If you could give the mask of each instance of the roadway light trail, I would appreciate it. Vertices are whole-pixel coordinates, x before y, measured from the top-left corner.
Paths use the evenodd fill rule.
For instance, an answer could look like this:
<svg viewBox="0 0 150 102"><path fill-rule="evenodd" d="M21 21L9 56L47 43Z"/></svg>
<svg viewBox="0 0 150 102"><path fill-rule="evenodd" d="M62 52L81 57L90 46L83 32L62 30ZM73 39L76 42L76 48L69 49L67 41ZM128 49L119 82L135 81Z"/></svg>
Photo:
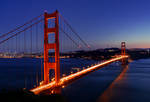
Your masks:
<svg viewBox="0 0 150 102"><path fill-rule="evenodd" d="M77 72L73 74L67 76L60 79L60 82L56 85L55 81L51 82L48 84L39 86L35 88L30 90L32 92L36 94L37 94L45 90L53 88L64 85L65 83L71 81L71 80L83 75L84 74L85 74L94 70L98 68L108 64L119 60L128 58L128 56L124 56L126 55L122 56L119 56L115 58L108 60L104 62L102 62L96 65L90 67L79 72Z"/></svg>

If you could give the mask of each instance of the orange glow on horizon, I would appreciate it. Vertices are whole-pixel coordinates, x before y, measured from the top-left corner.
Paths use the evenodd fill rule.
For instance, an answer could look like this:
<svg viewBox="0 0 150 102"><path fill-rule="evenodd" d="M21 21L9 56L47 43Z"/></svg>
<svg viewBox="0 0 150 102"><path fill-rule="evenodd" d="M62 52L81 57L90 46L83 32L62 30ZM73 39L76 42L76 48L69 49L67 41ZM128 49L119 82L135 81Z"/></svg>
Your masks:
<svg viewBox="0 0 150 102"><path fill-rule="evenodd" d="M150 48L150 46L148 42L143 43L145 42L143 42L139 43L141 42L137 42L135 43L128 43L128 47L129 49L132 48Z"/></svg>

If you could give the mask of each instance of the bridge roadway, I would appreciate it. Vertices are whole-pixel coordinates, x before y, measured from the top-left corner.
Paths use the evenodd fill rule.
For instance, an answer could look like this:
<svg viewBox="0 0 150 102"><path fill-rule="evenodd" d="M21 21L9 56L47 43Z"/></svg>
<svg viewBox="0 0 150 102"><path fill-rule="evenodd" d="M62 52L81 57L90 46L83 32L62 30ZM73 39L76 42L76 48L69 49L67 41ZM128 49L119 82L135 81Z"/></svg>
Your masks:
<svg viewBox="0 0 150 102"><path fill-rule="evenodd" d="M49 83L44 85L39 86L30 90L32 92L35 94L38 94L45 90L52 89L57 87L61 87L62 86L66 83L73 80L74 79L78 78L79 77L92 71L104 66L113 62L118 61L123 59L127 59L129 57L126 55L121 55L115 58L110 59L103 62L97 64L88 68L72 74L64 77L60 79L60 82L56 84L55 81Z"/></svg>

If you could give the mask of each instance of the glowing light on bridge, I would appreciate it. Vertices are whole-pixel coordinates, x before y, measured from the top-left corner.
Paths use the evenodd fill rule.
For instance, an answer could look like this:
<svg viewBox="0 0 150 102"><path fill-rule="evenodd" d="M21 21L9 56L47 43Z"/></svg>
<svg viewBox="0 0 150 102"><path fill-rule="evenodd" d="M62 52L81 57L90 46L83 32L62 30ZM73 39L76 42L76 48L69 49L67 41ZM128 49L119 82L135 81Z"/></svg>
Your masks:
<svg viewBox="0 0 150 102"><path fill-rule="evenodd" d="M59 83L55 84L57 83L54 81L49 83L45 85L42 85L33 89L29 90L35 93L36 94L40 93L42 91L52 88L60 86L63 86L65 83L70 81L78 77L83 75L96 69L103 66L111 63L116 61L128 58L128 56L118 56L118 57L108 60L104 62L102 62L96 65L90 67L79 72L77 72L73 74L67 76L60 79Z"/></svg>

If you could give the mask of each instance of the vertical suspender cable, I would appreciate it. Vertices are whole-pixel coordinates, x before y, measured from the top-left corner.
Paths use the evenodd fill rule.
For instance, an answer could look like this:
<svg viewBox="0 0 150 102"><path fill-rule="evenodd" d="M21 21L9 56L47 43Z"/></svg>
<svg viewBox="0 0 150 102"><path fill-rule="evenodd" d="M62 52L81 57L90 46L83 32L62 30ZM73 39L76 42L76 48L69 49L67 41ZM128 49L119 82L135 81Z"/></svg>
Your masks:
<svg viewBox="0 0 150 102"><path fill-rule="evenodd" d="M18 50L17 43L17 35L16 38L16 53L15 51L16 55L15 57L17 57L17 48Z"/></svg>
<svg viewBox="0 0 150 102"><path fill-rule="evenodd" d="M36 38L36 49L38 55L38 24L36 24L36 36L35 34ZM36 83L38 87L38 65L36 68Z"/></svg>
<svg viewBox="0 0 150 102"><path fill-rule="evenodd" d="M30 32L30 56L32 59L32 27L31 25ZM31 72L31 86L35 85L33 84L34 82L33 83L33 78L32 74L34 74L32 68L33 68L31 64L31 70L30 68Z"/></svg>
<svg viewBox="0 0 150 102"><path fill-rule="evenodd" d="M24 87L26 90L27 86L27 71L25 66L24 70L24 74L25 80L24 85L25 83ZM25 48L26 46L26 31L24 31L24 42L23 46L25 47L23 47L24 53L24 57L26 53L25 51L27 49Z"/></svg>
<svg viewBox="0 0 150 102"><path fill-rule="evenodd" d="M30 34L31 46L31 52L30 53L32 58L32 26L30 29Z"/></svg>
<svg viewBox="0 0 150 102"><path fill-rule="evenodd" d="M26 30L24 33L24 54L26 54Z"/></svg>

